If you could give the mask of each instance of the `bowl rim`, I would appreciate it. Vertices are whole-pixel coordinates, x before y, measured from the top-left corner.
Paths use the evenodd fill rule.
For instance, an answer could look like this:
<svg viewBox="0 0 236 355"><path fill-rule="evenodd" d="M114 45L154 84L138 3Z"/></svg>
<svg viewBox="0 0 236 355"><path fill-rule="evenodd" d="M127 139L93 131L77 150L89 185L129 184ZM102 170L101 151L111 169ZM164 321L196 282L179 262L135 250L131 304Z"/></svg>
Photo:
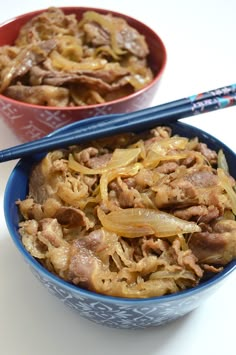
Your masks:
<svg viewBox="0 0 236 355"><path fill-rule="evenodd" d="M41 275L49 280L49 282L55 283L60 287L65 289L71 293L77 295L103 301L104 302L122 304L127 306L132 304L139 305L144 305L155 302L157 304L169 302L174 302L182 299L196 296L199 292L207 291L215 287L236 269L236 259L232 261L224 267L224 269L209 279L201 283L194 287L190 288L170 294L146 298L129 298L105 295L84 289L65 281L56 275L53 274L44 267L33 257L27 251L24 247L17 231L18 224L14 224L10 218L10 210L15 207L10 204L11 192L14 182L19 171L25 176L26 172L24 173L22 168L29 163L26 157L18 161L11 173L7 182L5 190L3 203L4 207L4 212L6 224L10 233L10 236L17 248L27 263ZM171 123L170 126L182 127L182 129L193 130L194 134L198 134L213 142L219 144L222 148L227 150L231 154L236 155L234 151L218 139L209 133L189 124L181 122ZM67 129L71 129L79 123L75 122L50 133L50 136L55 135ZM35 161L41 159L41 155L36 155L32 157Z"/></svg>
<svg viewBox="0 0 236 355"><path fill-rule="evenodd" d="M110 13L115 16L124 18L129 21L130 20L137 23L151 33L153 37L157 39L160 45L163 56L162 64L160 69L149 84L133 93L123 97L114 100L99 104L95 104L82 106L75 106L71 107L63 106L46 106L27 103L10 98L0 93L0 100L4 100L10 104L19 105L25 108L37 109L41 109L50 111L54 110L67 111L72 111L89 109L91 110L102 107L106 107L110 105L116 105L120 103L125 103L125 102L135 98L140 95L152 88L161 78L163 74L166 67L167 61L167 52L166 47L162 39L157 32L156 32L150 27L145 23L127 14L121 13L113 10L101 8L94 7L74 6L57 6L59 9L67 11L80 10L84 12L87 11L96 11L101 12ZM1 23L0 24L0 30L5 26L13 23L28 16L33 17L49 9L47 8L44 8L28 12L11 18Z"/></svg>

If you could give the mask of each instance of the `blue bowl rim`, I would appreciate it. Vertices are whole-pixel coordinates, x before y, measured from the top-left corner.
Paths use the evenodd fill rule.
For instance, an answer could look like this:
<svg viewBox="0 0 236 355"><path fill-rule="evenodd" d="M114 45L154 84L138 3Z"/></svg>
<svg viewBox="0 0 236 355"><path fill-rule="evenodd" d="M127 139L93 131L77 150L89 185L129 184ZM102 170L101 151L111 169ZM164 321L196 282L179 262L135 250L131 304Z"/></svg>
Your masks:
<svg viewBox="0 0 236 355"><path fill-rule="evenodd" d="M18 169L22 170L27 163L27 159L25 158L19 161L13 169L7 182L4 195L4 212L6 224L11 237L14 243L21 254L29 265L45 278L72 293L81 296L107 302L126 305L136 304L137 305L143 305L155 302L156 304L175 301L194 296L201 292L209 290L211 288L216 286L236 269L236 260L234 260L227 265L223 270L209 279L192 288L187 289L176 293L166 295L147 298L124 298L105 295L93 292L74 285L67 282L50 272L45 268L33 257L28 253L21 242L17 229L17 225L13 223L10 218L10 209L17 207L10 204L11 189L12 190ZM186 123L178 122L170 125L195 132L195 136L199 135L219 145L230 153L236 156L232 150L222 142L220 142L217 138L206 132L196 127ZM68 130L72 130L79 122L75 122L50 133L50 136L58 134ZM40 156L31 157L37 160L41 158L41 154Z"/></svg>

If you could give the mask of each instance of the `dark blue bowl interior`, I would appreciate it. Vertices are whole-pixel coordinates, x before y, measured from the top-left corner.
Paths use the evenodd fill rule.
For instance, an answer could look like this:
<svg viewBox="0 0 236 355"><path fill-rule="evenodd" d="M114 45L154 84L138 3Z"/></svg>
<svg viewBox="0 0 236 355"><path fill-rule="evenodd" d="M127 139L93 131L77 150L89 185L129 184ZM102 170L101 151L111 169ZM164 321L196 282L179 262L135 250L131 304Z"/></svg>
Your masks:
<svg viewBox="0 0 236 355"><path fill-rule="evenodd" d="M51 278L54 282L59 283L76 291L80 290L84 294L93 294L92 292L84 290L72 285L70 285L57 277L51 274L41 266L41 264L28 253L23 246L18 231L18 224L20 220L20 216L15 202L19 199L25 199L28 191L28 177L33 165L44 156L41 154L20 160L10 175L6 188L4 198L4 207L5 219L11 236L15 244L28 263L42 273ZM236 154L224 144L214 137L207 133L197 128L187 124L178 122L169 125L172 129L174 134L191 138L198 137L200 141L206 143L211 148L217 151L222 148L228 163L231 175L236 179ZM159 297L155 298L160 300L164 298L172 299L181 295L192 294L215 284L224 278L236 268L236 261L233 261L225 267L223 271L206 281L204 281L198 286L188 290L182 291L177 294ZM54 135L59 133L73 131L79 123L77 122L60 129L50 135ZM113 297L98 295L96 297L104 297L112 299ZM141 300L141 302L145 302L145 300Z"/></svg>

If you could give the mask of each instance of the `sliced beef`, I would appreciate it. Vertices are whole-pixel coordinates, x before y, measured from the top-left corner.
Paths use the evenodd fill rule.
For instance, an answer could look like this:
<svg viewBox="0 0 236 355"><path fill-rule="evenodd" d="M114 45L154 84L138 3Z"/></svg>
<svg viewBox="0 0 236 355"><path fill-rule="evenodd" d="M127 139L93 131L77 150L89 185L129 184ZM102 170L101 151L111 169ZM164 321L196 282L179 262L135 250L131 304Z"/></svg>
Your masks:
<svg viewBox="0 0 236 355"><path fill-rule="evenodd" d="M32 66L32 67L29 73L29 81L32 86L37 86L43 84L43 80L48 74L48 70L45 69L40 66Z"/></svg>
<svg viewBox="0 0 236 355"><path fill-rule="evenodd" d="M0 46L0 68L1 70L9 65L9 61L14 60L15 57L19 54L20 50L21 49L16 46L4 45L5 46Z"/></svg>
<svg viewBox="0 0 236 355"><path fill-rule="evenodd" d="M82 164L90 168L95 169L97 169L106 166L109 161L110 160L112 155L107 153L107 154L98 155L98 151L96 148L92 147L88 147L80 152L81 153L76 154L76 159Z"/></svg>
<svg viewBox="0 0 236 355"><path fill-rule="evenodd" d="M91 289L93 272L94 273L98 266L97 264L100 264L99 260L95 258L94 254L90 250L85 247L81 248L80 242L76 241L71 244L70 250L70 257L69 268L67 272L67 277L68 281L72 282L77 285L79 285L86 288Z"/></svg>
<svg viewBox="0 0 236 355"><path fill-rule="evenodd" d="M191 249L198 259L200 263L212 264L219 265L225 265L235 258L236 258L236 220L218 220L213 226L211 231L207 231L198 233L194 233L191 237L188 244Z"/></svg>
<svg viewBox="0 0 236 355"><path fill-rule="evenodd" d="M109 84L115 83L118 80L123 77L127 75L130 75L130 70L121 66L117 63L107 63L104 67L103 69L99 69L95 71L84 71L84 74L90 77L94 77L98 79L100 79Z"/></svg>
<svg viewBox="0 0 236 355"><path fill-rule="evenodd" d="M99 46L109 45L113 46L113 48L116 54L121 54L122 50L126 50L131 53L138 57L142 58L146 57L149 52L144 36L139 33L136 29L128 25L128 24L124 19L118 18L109 14L107 15L100 15L96 17L90 21L85 18L83 28L86 35L85 36L86 43L89 43L96 47ZM114 45L114 41L116 42L116 46Z"/></svg>
<svg viewBox="0 0 236 355"><path fill-rule="evenodd" d="M120 47L127 50L133 54L140 58L143 58L147 56L149 52L149 50L143 35L139 34L137 30L127 25L128 24L124 21L117 20L116 22L117 34L117 42Z"/></svg>
<svg viewBox="0 0 236 355"><path fill-rule="evenodd" d="M196 149L198 151L207 159L209 163L213 165L216 164L217 160L217 155L216 151L213 150L209 148L208 147L205 143L198 143Z"/></svg>
<svg viewBox="0 0 236 355"><path fill-rule="evenodd" d="M75 207L71 207L61 206L56 212L55 216L54 216L60 224L67 227L67 228L80 227L78 226L84 227L89 230L89 227L92 227L90 222L85 213L79 209L73 208Z"/></svg>
<svg viewBox="0 0 236 355"><path fill-rule="evenodd" d="M63 31L64 35L78 35L78 23L75 14L65 15L61 9L55 7L51 7L37 16L35 16L24 25L20 28L19 34L15 42L17 46L21 46L40 42L42 38L50 39L55 36ZM43 31L40 31L40 27L43 27Z"/></svg>
<svg viewBox="0 0 236 355"><path fill-rule="evenodd" d="M67 170L67 164L63 163L64 151L55 151L50 153L38 164L33 167L30 178L29 187L29 195L33 198L35 202L40 204L44 204L49 197L55 198L56 188L59 179L60 180Z"/></svg>
<svg viewBox="0 0 236 355"><path fill-rule="evenodd" d="M23 215L25 219L34 219L37 221L42 220L40 219L44 218L44 213L42 205L34 202L35 201L31 198L29 198L19 202L20 210L21 214Z"/></svg>
<svg viewBox="0 0 236 355"><path fill-rule="evenodd" d="M160 165L156 168L156 172L163 174L169 174L175 171L176 169L179 165L178 163L174 162L166 162Z"/></svg>
<svg viewBox="0 0 236 355"><path fill-rule="evenodd" d="M102 90L104 92L112 90L112 86L102 80L98 78L91 77L86 75L81 75L74 73L69 73L61 72L56 75L52 75L45 77L44 76L43 82L45 85L60 86L64 85L65 84L86 84L86 86L95 90L98 89L98 90Z"/></svg>
<svg viewBox="0 0 236 355"><path fill-rule="evenodd" d="M87 166L93 169L98 169L106 166L107 164L110 160L112 155L110 154L103 154L96 157L91 158L87 163Z"/></svg>
<svg viewBox="0 0 236 355"><path fill-rule="evenodd" d="M52 106L63 107L68 105L69 101L69 91L67 88L57 87L46 85L31 86L17 85L12 85L7 88L4 93L6 96L14 99L19 101L26 102L31 104L47 106Z"/></svg>
<svg viewBox="0 0 236 355"><path fill-rule="evenodd" d="M37 44L33 44L26 47L22 49L19 53L1 73L2 79L1 91L5 94L4 90L16 79L25 75L34 66L40 63L45 60L50 52L54 49L56 45L56 41L52 39L41 42Z"/></svg>
<svg viewBox="0 0 236 355"><path fill-rule="evenodd" d="M87 288L91 290L95 289L97 273L102 272L103 264L101 260L95 256L102 250L106 250L109 246L109 244L106 245L106 237L102 229L98 229L93 231L85 236L77 239L72 242L70 249L70 259L67 274L68 281L70 281L76 284Z"/></svg>
<svg viewBox="0 0 236 355"><path fill-rule="evenodd" d="M135 181L135 185L141 190L148 187L153 185L154 177L154 175L152 171L148 169L142 169L135 175L134 179Z"/></svg>
<svg viewBox="0 0 236 355"><path fill-rule="evenodd" d="M205 170L199 170L201 171L197 171L190 174L185 177L184 180L188 181L194 186L198 188L205 188L212 187L218 184L218 179L216 175L211 171Z"/></svg>
<svg viewBox="0 0 236 355"><path fill-rule="evenodd" d="M85 43L92 45L96 47L100 46L109 45L110 43L110 34L102 27L97 23L95 22L87 22L89 23L85 23L83 27L83 30L85 34Z"/></svg>
<svg viewBox="0 0 236 355"><path fill-rule="evenodd" d="M172 245L172 247L174 250L178 265L183 266L184 266L188 269L189 269L193 270L198 277L202 277L203 276L203 272L199 265L197 264L198 260L196 256L192 252L190 249L186 250L182 250L181 244L179 239L175 239Z"/></svg>
<svg viewBox="0 0 236 355"><path fill-rule="evenodd" d="M195 171L178 176L173 178L173 181L171 176L167 181L163 183L153 187L153 189L156 193L156 204L158 208L166 208L171 207L172 209L179 206L181 208L200 204L205 205L221 205L223 191L218 182L218 178L211 169L206 166L200 170Z"/></svg>
<svg viewBox="0 0 236 355"><path fill-rule="evenodd" d="M42 168L42 164L37 164L33 169L30 177L29 190L29 195L33 197L32 198L31 201L35 201L38 203L43 204L46 200L51 194L51 190L52 189L48 188L47 180Z"/></svg>
<svg viewBox="0 0 236 355"><path fill-rule="evenodd" d="M129 68L125 68L119 65L119 63L108 62L105 60L103 60L103 64L101 61L101 68L93 69L74 69L69 71L58 70L54 68L53 63L49 57L48 59L44 61L42 68L32 68L30 75L30 80L32 84L35 82L41 82L45 84L57 85L61 85L68 82L75 82L79 81L79 77L83 77L80 79L83 80L87 77L90 78L94 78L108 84L115 83L119 79L125 76L130 74Z"/></svg>
<svg viewBox="0 0 236 355"><path fill-rule="evenodd" d="M39 232L40 230L39 238L44 244L52 246L57 248L58 247L64 244L62 226L58 223L57 219L47 218L43 218L39 223Z"/></svg>
<svg viewBox="0 0 236 355"><path fill-rule="evenodd" d="M93 147L88 147L84 149L82 149L79 153L75 153L74 155L77 161L83 165L87 166L87 165L91 158L92 158L98 155L99 152L97 148Z"/></svg>
<svg viewBox="0 0 236 355"><path fill-rule="evenodd" d="M140 194L138 190L131 185L130 187L128 183L126 183L126 180L122 180L121 178L117 178L116 180L112 181L109 185L109 195L113 198L116 205L122 208L129 208L136 207L136 208L140 207L144 207L144 203L143 202Z"/></svg>
<svg viewBox="0 0 236 355"><path fill-rule="evenodd" d="M102 78L96 77L96 74L90 75L73 73L69 73L63 72L55 74L55 72L52 74L50 74L44 77L42 81L44 85L61 86L66 84L70 84L85 85L85 87L99 92L102 94L114 91L128 84L128 77L122 77L115 81L110 83L103 80Z"/></svg>
<svg viewBox="0 0 236 355"><path fill-rule="evenodd" d="M155 202L157 207L160 208L174 208L180 206L182 207L196 204L198 201L198 195L196 190L192 184L184 178L180 178L173 181L174 182L168 183L159 184L151 188L156 192Z"/></svg>
<svg viewBox="0 0 236 355"><path fill-rule="evenodd" d="M193 206L182 209L178 209L174 211L173 212L174 215L179 218L186 220L194 220L200 222L208 223L213 220L219 217L220 216L220 212L218 208L212 205L211 206L198 205L194 206Z"/></svg>

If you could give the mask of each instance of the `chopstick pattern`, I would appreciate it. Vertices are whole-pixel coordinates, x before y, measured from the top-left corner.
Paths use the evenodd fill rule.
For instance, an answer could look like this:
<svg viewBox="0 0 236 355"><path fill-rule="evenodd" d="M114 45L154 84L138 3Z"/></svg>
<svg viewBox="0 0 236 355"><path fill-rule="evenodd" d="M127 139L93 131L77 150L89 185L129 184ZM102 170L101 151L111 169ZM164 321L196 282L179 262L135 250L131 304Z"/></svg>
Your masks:
<svg viewBox="0 0 236 355"><path fill-rule="evenodd" d="M232 84L230 85L219 88L205 92L194 95L189 96L189 100L192 102L195 102L207 99L211 99L217 96L218 97L227 96L236 93L236 84Z"/></svg>
<svg viewBox="0 0 236 355"><path fill-rule="evenodd" d="M221 97L215 97L193 102L192 105L192 111L194 115L202 113L204 113L220 109L229 107L235 105L236 95L234 92L233 94Z"/></svg>

